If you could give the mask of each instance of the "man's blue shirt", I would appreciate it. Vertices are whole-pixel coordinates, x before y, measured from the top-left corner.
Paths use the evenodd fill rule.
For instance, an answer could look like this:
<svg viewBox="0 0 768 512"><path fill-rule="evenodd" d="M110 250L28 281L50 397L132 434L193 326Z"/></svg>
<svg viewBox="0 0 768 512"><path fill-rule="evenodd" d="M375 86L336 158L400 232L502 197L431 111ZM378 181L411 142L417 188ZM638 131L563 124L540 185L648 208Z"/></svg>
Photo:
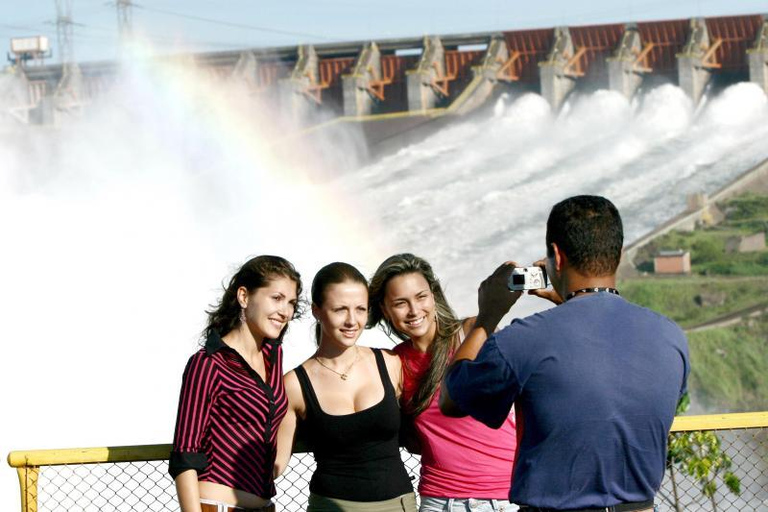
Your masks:
<svg viewBox="0 0 768 512"><path fill-rule="evenodd" d="M596 293L577 297L554 308L514 322L487 340L475 361L461 361L451 371L445 380L451 399L466 413L492 427L500 426L514 402L518 404L523 433L519 447L510 499L519 504L558 509L600 507L652 499L659 487L665 470L666 443L678 400L685 390L689 366L687 341L681 329L667 318L608 293Z"/></svg>

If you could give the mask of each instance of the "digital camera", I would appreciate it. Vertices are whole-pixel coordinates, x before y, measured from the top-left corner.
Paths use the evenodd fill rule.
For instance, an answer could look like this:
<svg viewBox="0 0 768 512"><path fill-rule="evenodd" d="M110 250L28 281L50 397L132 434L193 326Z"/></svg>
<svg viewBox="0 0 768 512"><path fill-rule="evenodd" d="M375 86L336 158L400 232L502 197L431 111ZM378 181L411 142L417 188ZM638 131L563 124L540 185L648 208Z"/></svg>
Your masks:
<svg viewBox="0 0 768 512"><path fill-rule="evenodd" d="M548 284L547 276L544 268L536 266L530 267L518 267L514 268L508 280L508 288L512 291L521 291L546 288Z"/></svg>

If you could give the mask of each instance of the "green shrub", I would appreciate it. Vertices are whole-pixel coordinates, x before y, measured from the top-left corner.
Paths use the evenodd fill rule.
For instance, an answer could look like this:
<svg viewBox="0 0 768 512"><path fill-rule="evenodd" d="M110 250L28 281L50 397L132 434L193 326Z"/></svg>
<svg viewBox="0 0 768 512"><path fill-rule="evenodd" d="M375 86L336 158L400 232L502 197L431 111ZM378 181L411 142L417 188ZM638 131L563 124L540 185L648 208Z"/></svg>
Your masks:
<svg viewBox="0 0 768 512"><path fill-rule="evenodd" d="M708 237L699 239L691 245L691 264L698 264L710 262L721 262L724 257L724 245L721 240L715 237Z"/></svg>

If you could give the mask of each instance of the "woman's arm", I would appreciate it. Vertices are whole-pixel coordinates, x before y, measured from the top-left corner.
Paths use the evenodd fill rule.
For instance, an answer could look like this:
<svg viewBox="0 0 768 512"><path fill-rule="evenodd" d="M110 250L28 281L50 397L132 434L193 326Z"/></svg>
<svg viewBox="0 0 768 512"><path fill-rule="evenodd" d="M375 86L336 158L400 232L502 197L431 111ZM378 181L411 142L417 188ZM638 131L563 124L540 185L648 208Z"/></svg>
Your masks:
<svg viewBox="0 0 768 512"><path fill-rule="evenodd" d="M462 340L467 336L474 326L477 318L476 316L472 316L462 320L462 337L461 335Z"/></svg>
<svg viewBox="0 0 768 512"><path fill-rule="evenodd" d="M299 417L305 414L305 406L299 382L294 370L284 376L284 381L288 404L287 412L280 425L277 438L277 452L273 472L275 479L284 472L288 465L292 454L296 431L297 422Z"/></svg>
<svg viewBox="0 0 768 512"><path fill-rule="evenodd" d="M209 463L204 451L205 433L208 427L216 372L211 359L205 356L201 351L190 358L183 375L173 446L169 461L169 472L176 484L178 497L182 512L200 512L198 477L199 472L205 470Z"/></svg>
<svg viewBox="0 0 768 512"><path fill-rule="evenodd" d="M201 512L198 479L196 470L190 469L179 474L175 479L178 501L181 508L181 512Z"/></svg>

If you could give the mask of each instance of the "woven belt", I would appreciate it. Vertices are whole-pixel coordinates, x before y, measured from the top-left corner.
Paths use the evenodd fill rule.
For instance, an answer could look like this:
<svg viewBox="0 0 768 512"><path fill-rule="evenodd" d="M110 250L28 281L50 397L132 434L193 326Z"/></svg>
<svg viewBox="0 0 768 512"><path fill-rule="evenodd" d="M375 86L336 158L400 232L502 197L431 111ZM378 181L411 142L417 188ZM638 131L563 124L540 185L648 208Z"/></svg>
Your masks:
<svg viewBox="0 0 768 512"><path fill-rule="evenodd" d="M642 502L638 502L624 503L608 507L592 508L568 509L556 509L526 506L524 505L520 507L520 512L629 512L652 511L654 507L653 499Z"/></svg>
<svg viewBox="0 0 768 512"><path fill-rule="evenodd" d="M229 505L223 505L221 509L217 504L201 503L201 508L202 512L275 512L275 505L271 504L257 508L246 508Z"/></svg>

